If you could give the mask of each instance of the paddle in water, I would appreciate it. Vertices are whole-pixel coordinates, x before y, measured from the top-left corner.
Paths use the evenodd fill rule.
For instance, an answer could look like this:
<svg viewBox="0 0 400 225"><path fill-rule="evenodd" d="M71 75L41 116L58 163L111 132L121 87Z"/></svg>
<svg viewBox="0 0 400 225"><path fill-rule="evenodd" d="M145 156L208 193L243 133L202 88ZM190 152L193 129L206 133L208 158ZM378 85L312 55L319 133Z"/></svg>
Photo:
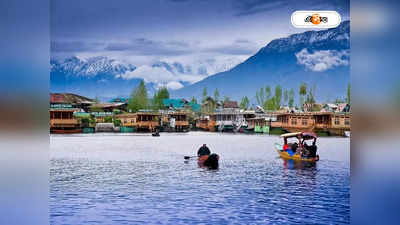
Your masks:
<svg viewBox="0 0 400 225"><path fill-rule="evenodd" d="M194 158L199 156L184 156L184 159L187 159L185 160L189 159Z"/></svg>

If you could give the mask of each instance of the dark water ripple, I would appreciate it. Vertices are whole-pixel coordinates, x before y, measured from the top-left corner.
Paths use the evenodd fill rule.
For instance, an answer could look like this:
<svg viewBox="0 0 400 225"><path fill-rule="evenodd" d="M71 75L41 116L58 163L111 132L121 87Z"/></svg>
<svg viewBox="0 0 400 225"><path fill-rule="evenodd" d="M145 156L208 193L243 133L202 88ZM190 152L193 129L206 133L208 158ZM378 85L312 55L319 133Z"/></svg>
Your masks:
<svg viewBox="0 0 400 225"><path fill-rule="evenodd" d="M280 141L276 137L224 135L208 135L193 133L185 136L173 135L156 140L146 136L133 137L121 136L78 136L52 136L51 140L50 201L51 224L135 224L140 223L163 224L269 224L348 224L350 219L350 189L349 140L327 138L319 140L325 148L320 151L321 160L316 166L298 165L278 159L272 148L273 141ZM183 155L189 155L195 147L205 142L217 150L221 157L220 169L215 171L198 168L195 161L184 162Z"/></svg>

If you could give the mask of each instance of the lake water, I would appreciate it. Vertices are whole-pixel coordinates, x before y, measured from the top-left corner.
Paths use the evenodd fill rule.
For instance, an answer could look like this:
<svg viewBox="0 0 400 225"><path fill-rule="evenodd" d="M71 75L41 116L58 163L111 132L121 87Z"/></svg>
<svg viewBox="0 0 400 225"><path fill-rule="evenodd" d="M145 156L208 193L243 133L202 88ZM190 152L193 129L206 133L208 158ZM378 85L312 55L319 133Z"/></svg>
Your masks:
<svg viewBox="0 0 400 225"><path fill-rule="evenodd" d="M280 159L272 144L281 142L279 136L210 133L204 132L191 132L189 133L161 133L161 137L153 137L149 134L99 134L51 135L50 194L50 224L134 224L140 223L163 224L226 224L230 223L241 224L346 224L350 222L350 138L318 138L320 160L314 167L303 167ZM183 155L194 155L203 142L207 144L213 152L220 154L220 168L214 171L198 167L196 160L184 161Z"/></svg>

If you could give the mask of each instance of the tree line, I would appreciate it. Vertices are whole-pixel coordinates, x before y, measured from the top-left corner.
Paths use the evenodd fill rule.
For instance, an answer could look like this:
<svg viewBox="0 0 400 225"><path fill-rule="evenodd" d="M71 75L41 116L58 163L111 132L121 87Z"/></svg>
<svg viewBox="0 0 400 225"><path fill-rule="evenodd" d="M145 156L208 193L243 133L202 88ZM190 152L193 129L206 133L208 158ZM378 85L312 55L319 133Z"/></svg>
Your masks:
<svg viewBox="0 0 400 225"><path fill-rule="evenodd" d="M273 90L269 84L257 90L255 95L256 103L264 109L272 111L281 109L283 105L291 108L296 107L302 109L305 104L315 105L316 87L315 85L308 87L306 83L302 83L299 87L298 91L299 101L299 106L295 106L295 91L293 88L287 89L282 89L281 85L277 84ZM128 108L132 112L136 112L141 109L151 109L156 110L164 108L163 103L163 99L168 99L170 96L168 89L166 87L162 87L157 90L152 98L148 97L147 89L143 80L142 80L138 86L132 90L128 104ZM208 94L207 87L204 87L202 94L201 104L202 106L202 112L213 112L218 106L218 105L230 100L229 96L225 96L221 98L219 90L216 88L211 98ZM350 83L347 87L346 98L342 100L338 98L333 103L350 103L351 99ZM243 96L238 107L245 109L250 108L250 100L247 96ZM197 99L193 96L190 101L197 104Z"/></svg>

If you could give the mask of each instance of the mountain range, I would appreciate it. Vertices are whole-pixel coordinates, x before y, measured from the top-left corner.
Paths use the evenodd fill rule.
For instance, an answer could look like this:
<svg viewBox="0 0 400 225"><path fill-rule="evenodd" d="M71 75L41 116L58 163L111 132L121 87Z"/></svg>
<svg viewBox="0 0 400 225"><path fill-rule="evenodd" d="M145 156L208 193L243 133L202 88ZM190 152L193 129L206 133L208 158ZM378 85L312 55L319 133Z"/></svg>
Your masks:
<svg viewBox="0 0 400 225"><path fill-rule="evenodd" d="M167 86L171 91L180 88L190 85L208 76L219 72L228 70L242 61L238 58L227 58L223 60L209 59L199 60L189 63L185 63L174 61L169 62L165 61L157 61L147 65L136 66L102 56L86 58L75 56L61 60L51 59L50 92L70 92L94 98L97 97L101 100L107 100L116 97L124 97L129 96L133 88L137 86L142 79L144 79L150 95L161 86Z"/></svg>
<svg viewBox="0 0 400 225"><path fill-rule="evenodd" d="M290 35L289 37L277 39L272 41L266 46L260 49L257 53L238 65L229 70L208 77L196 83L175 91L173 95L177 97L200 96L206 86L209 95L213 94L214 90L218 88L219 92L221 96L228 96L239 101L243 96L247 96L255 103L255 96L257 89L270 85L272 89L276 85L281 85L283 89L288 89L293 88L297 94L301 83L304 82L310 87L315 86L315 93L317 101L333 100L337 98L345 98L347 85L350 81L350 21L344 21L338 27L325 30L313 31Z"/></svg>
<svg viewBox="0 0 400 225"><path fill-rule="evenodd" d="M167 86L170 90L173 97L189 98L193 96L200 98L205 87L207 87L208 95L212 95L215 89L219 90L221 97L228 96L232 99L240 100L242 96L247 96L255 103L254 97L257 90L269 84L272 88L279 83L285 89L293 88L297 94L299 86L303 82L307 83L309 87L315 85L316 99L322 101L345 96L347 85L350 81L350 21L344 21L340 26L331 29L305 32L291 35L285 38L275 39L252 56L245 60L238 58L230 58L222 60L211 59L186 63L175 61L159 61L146 65L137 66L122 62L102 56L88 58L72 57L61 60L51 59L50 92L70 92L94 98L99 97L102 101L116 97L126 97L139 82L144 79L151 95L159 86Z"/></svg>

